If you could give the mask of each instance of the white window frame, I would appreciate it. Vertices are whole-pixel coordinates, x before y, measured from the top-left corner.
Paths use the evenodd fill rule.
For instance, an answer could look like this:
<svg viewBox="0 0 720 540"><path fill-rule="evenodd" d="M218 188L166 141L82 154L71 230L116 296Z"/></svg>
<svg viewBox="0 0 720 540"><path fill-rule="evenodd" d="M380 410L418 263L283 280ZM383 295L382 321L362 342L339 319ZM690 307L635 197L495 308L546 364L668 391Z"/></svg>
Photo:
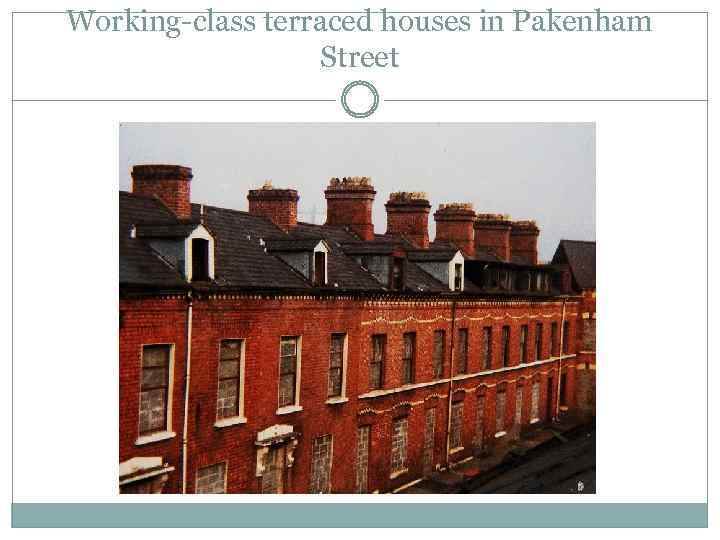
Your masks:
<svg viewBox="0 0 720 540"><path fill-rule="evenodd" d="M174 377L175 355L175 344L168 342L154 342L140 344L140 379L138 393L138 418L136 424L136 428L138 431L138 436L134 444L138 446L168 439L173 438L177 435L172 429L172 410ZM143 435L139 435L139 423L140 397L142 385L142 365L143 351L146 346L170 346L168 366L168 389L167 393L165 430Z"/></svg>
<svg viewBox="0 0 720 540"><path fill-rule="evenodd" d="M464 258L461 252L458 250L448 264L449 288L451 291L455 291L455 265L457 264L461 265L462 269L460 278L461 284L459 291L464 291Z"/></svg>
<svg viewBox="0 0 720 540"><path fill-rule="evenodd" d="M344 337L343 344L342 371L341 394L338 396L331 397L326 400L326 404L337 404L349 401L347 394L347 379L348 345L349 337L347 332L338 331L338 332L330 332L331 345L332 343L332 336L342 334ZM329 369L329 358L328 360L328 371Z"/></svg>
<svg viewBox="0 0 720 540"><path fill-rule="evenodd" d="M229 464L227 460L224 460L200 467L196 468L195 483L195 494L197 494L197 486L199 474L200 470L203 469L216 466L221 464L225 464L224 473L224 488L222 494L228 494L227 488L228 468ZM204 493L198 495L219 495L214 493Z"/></svg>
<svg viewBox="0 0 720 540"><path fill-rule="evenodd" d="M301 372L302 335L296 334L285 334L280 336L278 348L277 367L278 378L277 381L277 393L276 402L280 403L280 359L282 355L282 340L293 338L297 340L296 347L296 366L295 389L295 400L293 404L280 407L276 410L276 415L282 415L302 411L303 408L300 404Z"/></svg>
<svg viewBox="0 0 720 540"><path fill-rule="evenodd" d="M215 406L216 416L216 421L214 426L219 428L246 423L247 419L244 413L245 381L245 358L246 338L234 337L229 338L223 338L218 341L217 352L217 357L218 361L217 368L217 381ZM223 341L240 341L239 381L238 390L238 415L221 419L217 417L217 401L219 390L219 373L221 360L220 354Z"/></svg>
<svg viewBox="0 0 720 540"><path fill-rule="evenodd" d="M192 239L203 239L208 241L208 276L212 281L215 277L215 262L214 258L215 248L215 242L213 237L203 225L198 225L189 236L185 238L184 242L185 260L185 276L188 281L193 281L192 268Z"/></svg>
<svg viewBox="0 0 720 540"><path fill-rule="evenodd" d="M326 243L321 240L314 248L313 250L311 266L312 277L311 281L315 283L315 278L314 274L315 270L315 253L321 252L325 254L324 259L324 280L323 284L326 285L328 284L328 261L329 249Z"/></svg>

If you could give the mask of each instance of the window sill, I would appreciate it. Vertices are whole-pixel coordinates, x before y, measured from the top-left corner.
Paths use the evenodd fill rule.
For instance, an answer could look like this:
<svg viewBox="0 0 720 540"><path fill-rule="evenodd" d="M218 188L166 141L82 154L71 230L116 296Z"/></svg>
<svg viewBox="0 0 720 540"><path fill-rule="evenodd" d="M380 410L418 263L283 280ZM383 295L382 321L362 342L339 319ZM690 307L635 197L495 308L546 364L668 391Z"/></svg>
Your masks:
<svg viewBox="0 0 720 540"><path fill-rule="evenodd" d="M339 404L345 403L349 401L349 398L343 396L339 396L337 397L333 397L326 400L326 404L330 405Z"/></svg>
<svg viewBox="0 0 720 540"><path fill-rule="evenodd" d="M147 435L140 436L136 439L135 444L136 446L140 446L169 439L174 438L177 434L174 432L166 431L162 431Z"/></svg>
<svg viewBox="0 0 720 540"><path fill-rule="evenodd" d="M399 477L408 472L408 468L406 468L393 472L390 474L390 478L391 480Z"/></svg>
<svg viewBox="0 0 720 540"><path fill-rule="evenodd" d="M501 438L507 434L507 432L505 431L501 431L496 433L495 434L494 438Z"/></svg>
<svg viewBox="0 0 720 540"><path fill-rule="evenodd" d="M291 406L286 406L278 408L276 411L276 415L284 415L302 411L303 407L299 405L289 405Z"/></svg>
<svg viewBox="0 0 720 540"><path fill-rule="evenodd" d="M237 425L243 424L247 423L247 419L243 416L235 416L237 417L232 417L220 419L215 422L214 427L218 428L222 428Z"/></svg>
<svg viewBox="0 0 720 540"><path fill-rule="evenodd" d="M450 454L454 454L464 450L464 447L462 446L458 447L455 448L451 449L450 450Z"/></svg>

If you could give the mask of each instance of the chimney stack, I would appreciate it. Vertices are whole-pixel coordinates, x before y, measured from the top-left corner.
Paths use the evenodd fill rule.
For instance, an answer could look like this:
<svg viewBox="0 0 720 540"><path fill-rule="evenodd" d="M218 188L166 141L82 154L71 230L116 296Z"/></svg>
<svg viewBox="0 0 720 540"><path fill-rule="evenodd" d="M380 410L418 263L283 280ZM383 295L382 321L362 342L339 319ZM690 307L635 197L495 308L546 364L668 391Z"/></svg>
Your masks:
<svg viewBox="0 0 720 540"><path fill-rule="evenodd" d="M325 195L327 203L327 212L326 225L347 227L358 235L361 239L366 241L374 239L374 229L372 221L372 206L376 193L369 177L346 177L341 180L337 178L332 178L329 185L325 191Z"/></svg>
<svg viewBox="0 0 720 540"><path fill-rule="evenodd" d="M251 215L264 217L268 219L285 232L292 230L297 224L297 202L299 198L297 191L293 189L285 189L273 188L271 181L266 181L264 185L259 189L249 190L247 198L249 202L249 211Z"/></svg>
<svg viewBox="0 0 720 540"><path fill-rule="evenodd" d="M535 222L531 220L513 221L510 236L510 245L511 257L514 262L523 262L521 263L536 265L538 261L537 242L540 231Z"/></svg>
<svg viewBox="0 0 720 540"><path fill-rule="evenodd" d="M501 214L478 214L474 225L475 233L475 244L476 250L482 248L495 255L501 260L506 262L510 261L510 239L512 224L508 216Z"/></svg>
<svg viewBox="0 0 720 540"><path fill-rule="evenodd" d="M416 248L425 249L429 248L428 217L431 206L425 192L396 192L390 194L389 201L385 204L387 215L387 234L394 236L403 236Z"/></svg>
<svg viewBox="0 0 720 540"><path fill-rule="evenodd" d="M451 241L467 255L472 257L475 253L474 230L475 214L472 203L447 203L441 205L434 215L436 226L436 230L435 241Z"/></svg>
<svg viewBox="0 0 720 540"><path fill-rule="evenodd" d="M131 173L132 181L132 192L140 195L151 196L157 198L180 219L187 219L191 218L190 183L193 176L191 168L177 165L157 164L149 164L147 165L137 165L133 167Z"/></svg>

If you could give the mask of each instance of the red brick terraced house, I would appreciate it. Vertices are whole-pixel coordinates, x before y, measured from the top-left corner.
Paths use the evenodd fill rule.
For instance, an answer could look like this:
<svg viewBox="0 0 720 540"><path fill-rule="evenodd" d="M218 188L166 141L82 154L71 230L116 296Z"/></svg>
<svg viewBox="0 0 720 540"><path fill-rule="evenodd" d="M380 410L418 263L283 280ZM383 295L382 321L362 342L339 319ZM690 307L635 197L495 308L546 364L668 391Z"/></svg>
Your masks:
<svg viewBox="0 0 720 540"><path fill-rule="evenodd" d="M507 443L525 431L577 411L576 365L591 363L582 336L589 302L569 251L559 267L537 263L538 227L531 221L515 222L500 214L476 214L469 203L442 204L434 214L437 234L433 243L427 238L430 204L425 193L395 192L387 202L388 232L376 235L371 218L375 191L369 177L332 178L326 190L327 222L318 226L297 221L298 192L268 185L249 191L249 212L190 203L191 169L172 165L139 165L132 168L133 192L120 192L119 409L119 488L122 493L388 493L434 472Z"/></svg>

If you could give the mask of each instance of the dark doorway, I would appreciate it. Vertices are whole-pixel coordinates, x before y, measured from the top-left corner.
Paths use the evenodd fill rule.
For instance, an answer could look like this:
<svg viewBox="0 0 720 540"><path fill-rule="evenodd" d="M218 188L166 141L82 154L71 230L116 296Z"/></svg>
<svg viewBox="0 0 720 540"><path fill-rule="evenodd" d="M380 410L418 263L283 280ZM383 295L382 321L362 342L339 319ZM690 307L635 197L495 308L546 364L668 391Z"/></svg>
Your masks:
<svg viewBox="0 0 720 540"><path fill-rule="evenodd" d="M321 286L326 284L325 270L326 264L326 254L323 252L314 252L314 278L313 283L317 286Z"/></svg>
<svg viewBox="0 0 720 540"><path fill-rule="evenodd" d="M192 240L191 250L192 254L192 281L207 281L209 278L208 266L209 268L209 244L208 240L197 238Z"/></svg>

